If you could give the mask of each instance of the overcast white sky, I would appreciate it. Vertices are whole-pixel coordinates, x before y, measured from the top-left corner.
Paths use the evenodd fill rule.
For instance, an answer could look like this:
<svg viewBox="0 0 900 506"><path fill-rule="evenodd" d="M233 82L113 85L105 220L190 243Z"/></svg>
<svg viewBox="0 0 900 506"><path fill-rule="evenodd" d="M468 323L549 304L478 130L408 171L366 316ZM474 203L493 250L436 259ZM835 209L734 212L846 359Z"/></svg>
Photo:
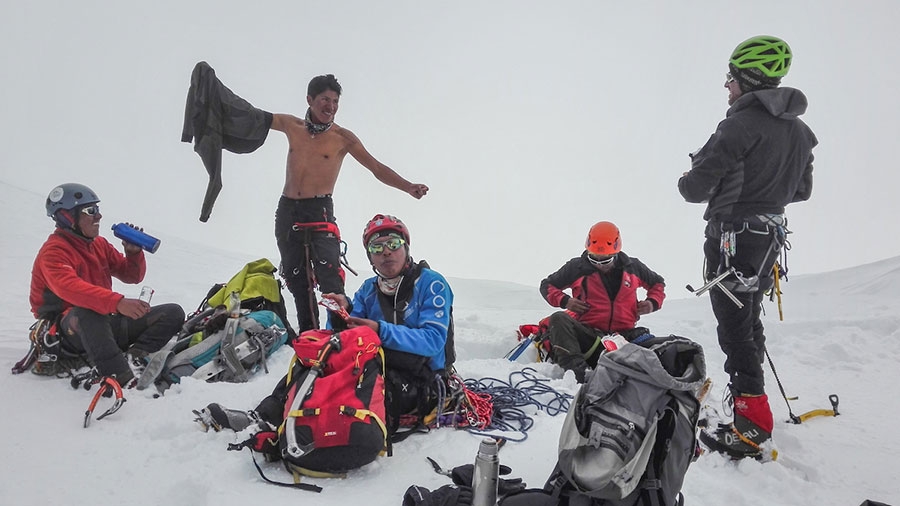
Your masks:
<svg viewBox="0 0 900 506"><path fill-rule="evenodd" d="M888 1L826 2L805 1L705 2L633 1L629 2L459 1L450 3L345 1L337 2L86 2L4 2L0 10L0 143L0 180L35 193L34 206L15 212L43 214L43 198L56 183L75 181L89 185L102 196L105 230L118 221L136 222L164 241L157 255L165 255L167 237L197 238L278 262L272 229L275 206L283 184L287 142L281 132L272 132L267 143L252 155L224 155L224 187L208 224L197 220L208 177L197 154L179 139L191 68L206 59L228 87L261 109L304 115L306 82L315 74L334 73L345 88L336 122L356 133L372 154L411 181L427 183L432 191L421 202L383 185L348 156L335 193L336 213L350 250L350 262L362 275L370 272L358 238L364 222L378 211L399 215L411 227L413 253L449 276L513 281L533 286L581 250L588 227L598 220L612 220L621 227L625 250L667 278L670 297L686 297L683 285L700 281L703 206L683 203L675 182L689 166L688 154L705 142L727 110L724 76L729 52L743 39L766 32L787 39L796 57L784 84L801 89L810 100L806 121L818 135L813 200L788 207L792 246L788 263L792 275L824 271L900 255L900 237L887 222L897 210L895 148L900 135L897 60L900 3Z"/></svg>

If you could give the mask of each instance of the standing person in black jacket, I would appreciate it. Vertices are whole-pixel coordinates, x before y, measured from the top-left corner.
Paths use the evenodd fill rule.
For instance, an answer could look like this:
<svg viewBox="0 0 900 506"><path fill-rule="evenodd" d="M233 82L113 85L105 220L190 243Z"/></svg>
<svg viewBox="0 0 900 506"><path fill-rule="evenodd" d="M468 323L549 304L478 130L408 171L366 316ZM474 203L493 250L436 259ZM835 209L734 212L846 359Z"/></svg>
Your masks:
<svg viewBox="0 0 900 506"><path fill-rule="evenodd" d="M725 86L729 91L726 117L703 147L691 155L692 167L678 182L679 191L687 202L707 203L704 253L708 280L733 268L733 273L720 283L742 303L741 308L718 286L710 291L711 305L718 322L717 334L720 346L726 355L725 370L730 375L730 388L734 398L734 420L732 425L701 433L701 440L712 449L735 457L775 455L762 444L770 442L774 419L765 392L762 364L765 354L765 337L760 315L763 293L773 286L773 267L785 241L784 209L787 204L807 200L812 191L813 149L817 143L815 135L799 117L807 110L807 99L798 89L777 86L790 69L792 54L787 43L777 37L759 36L743 41L731 55Z"/></svg>

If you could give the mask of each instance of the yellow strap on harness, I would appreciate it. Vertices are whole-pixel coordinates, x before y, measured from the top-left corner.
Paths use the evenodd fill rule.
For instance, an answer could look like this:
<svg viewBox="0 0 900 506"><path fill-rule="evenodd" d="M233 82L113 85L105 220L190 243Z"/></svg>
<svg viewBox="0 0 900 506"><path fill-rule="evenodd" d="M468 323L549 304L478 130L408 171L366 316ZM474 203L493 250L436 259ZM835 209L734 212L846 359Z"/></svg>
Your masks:
<svg viewBox="0 0 900 506"><path fill-rule="evenodd" d="M779 320L784 321L783 315L782 300L782 292L780 286L780 267L777 261L773 266L774 276L774 292L776 296L777 300L777 304L779 315Z"/></svg>

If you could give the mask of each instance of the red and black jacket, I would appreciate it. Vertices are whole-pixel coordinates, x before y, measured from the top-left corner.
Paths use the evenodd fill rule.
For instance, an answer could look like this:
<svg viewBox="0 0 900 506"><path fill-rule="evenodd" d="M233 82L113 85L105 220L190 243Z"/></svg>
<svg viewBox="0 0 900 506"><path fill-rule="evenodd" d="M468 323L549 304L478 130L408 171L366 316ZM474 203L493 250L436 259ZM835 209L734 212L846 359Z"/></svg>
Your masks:
<svg viewBox="0 0 900 506"><path fill-rule="evenodd" d="M629 257L623 252L619 252L614 262L613 271L621 273L621 283L613 300L600 272L588 259L587 252L578 257L571 259L557 271L541 281L540 291L545 300L552 305L564 309L570 298L574 297L590 305L589 309L575 318L582 323L605 332L618 332L633 329L638 319L637 308L638 299L637 288L642 288L647 291L646 299L652 303L655 311L661 307L665 298L664 279L636 258ZM562 290L571 289L571 296Z"/></svg>
<svg viewBox="0 0 900 506"><path fill-rule="evenodd" d="M112 276L126 283L138 283L143 280L146 270L146 261L142 251L132 255L124 255L101 236L91 239L87 239L70 231L57 228L48 238L37 254L33 267L30 294L31 309L35 317L42 318L57 316L74 306L86 308L101 314L115 313L117 305L124 295L112 291Z"/></svg>

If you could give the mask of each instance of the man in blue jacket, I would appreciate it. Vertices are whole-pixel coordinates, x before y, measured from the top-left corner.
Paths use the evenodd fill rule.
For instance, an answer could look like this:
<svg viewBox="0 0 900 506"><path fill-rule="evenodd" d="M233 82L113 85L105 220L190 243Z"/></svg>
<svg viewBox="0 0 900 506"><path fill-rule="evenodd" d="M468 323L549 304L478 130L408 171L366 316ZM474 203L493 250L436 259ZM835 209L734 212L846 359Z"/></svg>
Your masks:
<svg viewBox="0 0 900 506"><path fill-rule="evenodd" d="M363 233L363 243L376 276L367 279L357 291L351 303L344 294L325 293L322 298L331 299L350 314L346 324L352 327L367 326L379 335L384 350L386 403L391 432L396 432L402 415L415 414L419 424L435 406L437 400L433 393L452 371L452 365L455 360L452 315L453 293L446 279L439 273L430 269L425 261L415 262L409 252L410 234L404 223L394 216L378 214L367 223ZM252 414L224 409L216 404L209 405L201 415L203 423L218 429L223 427L241 431L258 418L278 427L282 418L286 393L285 382L281 381L273 394L263 400ZM331 317L336 327L338 318Z"/></svg>
<svg viewBox="0 0 900 506"><path fill-rule="evenodd" d="M392 432L397 430L400 415L416 413L420 422L434 408L436 399L432 394L438 383L445 381L455 358L452 319L453 294L445 278L437 272L430 269L425 261L416 263L410 254L410 234L404 223L394 216L377 214L367 224L363 233L363 243L376 276L365 280L354 296L351 304L342 294L323 294L323 298L334 300L349 313L348 326L368 326L380 336L385 353L386 404Z"/></svg>
<svg viewBox="0 0 900 506"><path fill-rule="evenodd" d="M451 325L450 310L454 298L449 285L442 275L432 270L423 262L414 262L409 250L410 236L407 227L396 217L379 214L371 219L364 230L363 239L367 254L376 276L365 280L354 296L352 304L342 294L323 294L324 298L332 299L350 313L350 327L365 325L377 332L385 349L416 355L429 371L444 371L454 360L452 342L448 343L448 334ZM386 367L390 368L392 364L388 355Z"/></svg>
<svg viewBox="0 0 900 506"><path fill-rule="evenodd" d="M772 439L773 417L765 392L762 362L765 356L765 337L760 315L763 293L773 286L773 267L785 242L786 224L784 213L787 204L807 200L812 191L813 149L817 143L815 135L799 117L807 110L807 99L800 90L778 86L790 67L792 55L788 44L777 37L759 36L740 43L731 55L725 86L729 91L727 116L703 147L691 155L692 167L678 182L679 191L688 203L707 203L704 252L707 280L731 271L710 293L711 305L718 322L717 332L720 346L726 355L725 370L730 375L730 388L734 398L734 422L710 432L701 432L701 440L711 449L738 458L749 456L760 458L774 454L763 445ZM722 288L727 289L736 300L732 300Z"/></svg>

